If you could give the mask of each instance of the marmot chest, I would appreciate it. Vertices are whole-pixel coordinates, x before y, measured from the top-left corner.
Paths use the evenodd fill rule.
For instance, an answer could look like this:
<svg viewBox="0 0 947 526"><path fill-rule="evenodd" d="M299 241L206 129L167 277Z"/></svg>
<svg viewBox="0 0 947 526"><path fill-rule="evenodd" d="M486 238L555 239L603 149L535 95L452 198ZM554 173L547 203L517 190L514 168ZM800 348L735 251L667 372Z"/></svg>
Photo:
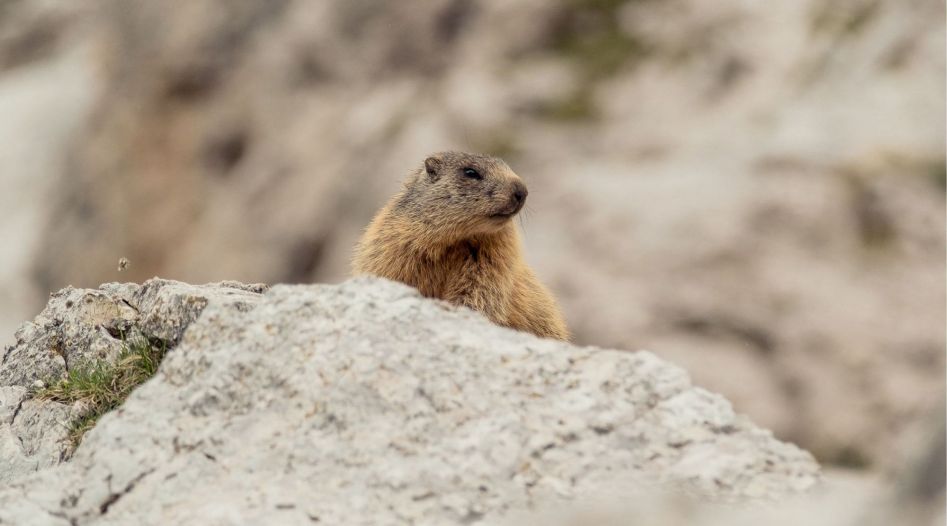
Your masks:
<svg viewBox="0 0 947 526"><path fill-rule="evenodd" d="M406 268L414 268L417 272L406 281L417 288L423 295L453 301L469 295L480 295L485 288L491 289L494 294L507 288L502 282L506 281L496 270L490 254L472 245L463 244L452 247L438 257L416 256L416 261L406 264Z"/></svg>

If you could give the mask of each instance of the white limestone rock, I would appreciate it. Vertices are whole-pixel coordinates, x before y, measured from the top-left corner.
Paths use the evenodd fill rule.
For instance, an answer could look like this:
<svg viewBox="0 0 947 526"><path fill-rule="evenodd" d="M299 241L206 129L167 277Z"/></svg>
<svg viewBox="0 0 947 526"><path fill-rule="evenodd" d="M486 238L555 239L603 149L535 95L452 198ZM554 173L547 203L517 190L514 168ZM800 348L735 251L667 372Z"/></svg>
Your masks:
<svg viewBox="0 0 947 526"><path fill-rule="evenodd" d="M339 285L280 285L243 304L210 301L166 358L157 376L135 391L121 408L106 416L86 436L71 461L17 480L0 491L0 524L262 524L423 524L496 523L513 511L593 498L626 484L681 487L693 493L724 501L787 495L814 485L820 470L809 454L774 437L733 412L727 400L691 385L686 372L647 353L579 347L494 326L474 312L421 298L415 290L396 283L362 278Z"/></svg>

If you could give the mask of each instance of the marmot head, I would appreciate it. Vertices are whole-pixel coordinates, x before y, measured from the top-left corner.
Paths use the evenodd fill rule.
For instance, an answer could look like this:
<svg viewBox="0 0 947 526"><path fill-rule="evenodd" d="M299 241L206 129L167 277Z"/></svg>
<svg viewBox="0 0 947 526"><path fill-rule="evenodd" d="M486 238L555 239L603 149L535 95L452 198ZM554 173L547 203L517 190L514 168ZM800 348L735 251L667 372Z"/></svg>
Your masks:
<svg viewBox="0 0 947 526"><path fill-rule="evenodd" d="M402 203L409 208L412 215L422 221L426 226L443 232L452 238L496 232L505 226L523 208L528 192L524 183L503 160L486 155L457 152L440 152L432 155L425 159L423 166L406 181Z"/></svg>

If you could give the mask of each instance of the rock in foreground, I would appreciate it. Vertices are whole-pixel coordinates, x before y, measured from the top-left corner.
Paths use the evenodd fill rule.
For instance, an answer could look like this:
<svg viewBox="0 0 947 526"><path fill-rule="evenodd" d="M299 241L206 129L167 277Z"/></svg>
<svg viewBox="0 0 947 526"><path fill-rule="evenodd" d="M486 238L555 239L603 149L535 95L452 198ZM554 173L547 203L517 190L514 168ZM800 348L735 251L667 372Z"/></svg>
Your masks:
<svg viewBox="0 0 947 526"><path fill-rule="evenodd" d="M18 478L0 491L0 523L21 524L420 524L496 523L509 512L597 495L628 482L667 483L720 499L781 496L813 485L819 469L808 453L777 440L735 413L723 398L690 385L686 372L647 353L581 348L493 326L473 312L420 298L413 289L380 280L360 279L337 286L276 286L262 293L240 289L241 302L207 301L180 338L154 378L135 391L121 408L107 415L86 436L71 461ZM184 288L194 294L209 293L203 288L160 280L150 285L169 298ZM160 308L147 315L127 315L129 327L162 327ZM95 292L113 300L125 289L109 285Z"/></svg>
<svg viewBox="0 0 947 526"><path fill-rule="evenodd" d="M208 303L229 309L246 310L259 300L263 286L228 282L198 286L153 278L141 286L133 284L107 284L96 290L67 288L52 294L46 308L31 322L23 324L16 333L16 343L5 349L0 359L0 485L26 473L60 463L68 455L71 445L68 439L70 428L86 415L87 408L34 398L32 394L46 383L57 379L91 361L114 363L128 338L141 338L165 347L174 347L189 324L197 319Z"/></svg>

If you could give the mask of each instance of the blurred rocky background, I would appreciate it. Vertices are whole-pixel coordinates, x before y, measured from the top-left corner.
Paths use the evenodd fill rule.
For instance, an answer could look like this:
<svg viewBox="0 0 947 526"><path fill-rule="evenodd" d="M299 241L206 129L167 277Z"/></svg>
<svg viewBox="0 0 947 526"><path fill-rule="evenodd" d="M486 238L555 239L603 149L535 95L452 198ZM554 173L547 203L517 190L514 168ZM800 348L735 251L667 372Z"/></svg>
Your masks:
<svg viewBox="0 0 947 526"><path fill-rule="evenodd" d="M352 244L374 212L428 152L457 148L501 155L529 183L531 200L522 222L528 259L559 297L578 343L626 349L646 348L688 369L697 384L722 393L760 424L812 451L822 463L884 478L912 457L911 446L942 424L945 383L945 8L941 0L800 0L783 2L670 0L432 0L424 2L241 0L118 1L0 0L0 330L0 343L10 343L15 326L37 314L50 291L158 276L189 281L336 282L346 278ZM121 256L131 261L124 273L117 268Z"/></svg>

